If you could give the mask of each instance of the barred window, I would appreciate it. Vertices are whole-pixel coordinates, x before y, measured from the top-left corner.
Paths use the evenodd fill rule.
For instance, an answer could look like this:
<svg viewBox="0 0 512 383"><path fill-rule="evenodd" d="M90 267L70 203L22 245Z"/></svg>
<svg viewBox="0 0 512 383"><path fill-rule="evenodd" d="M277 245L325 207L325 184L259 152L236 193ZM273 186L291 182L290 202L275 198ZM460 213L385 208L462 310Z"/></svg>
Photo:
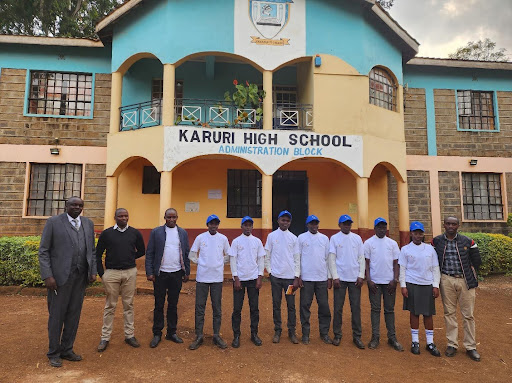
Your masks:
<svg viewBox="0 0 512 383"><path fill-rule="evenodd" d="M389 110L396 111L397 97L397 87L392 77L388 72L381 68L374 68L370 71L369 78L369 102L375 105Z"/></svg>
<svg viewBox="0 0 512 383"><path fill-rule="evenodd" d="M51 216L65 212L65 203L71 196L80 196L82 187L82 165L78 164L47 164L35 163L31 165L30 183L27 204L27 216Z"/></svg>
<svg viewBox="0 0 512 383"><path fill-rule="evenodd" d="M82 116L86 117L91 116L92 106L92 73L72 73L40 71L31 71L31 78L28 108L28 113L32 114L47 115L72 116Z"/></svg>
<svg viewBox="0 0 512 383"><path fill-rule="evenodd" d="M468 220L504 220L500 174L492 173L462 173L464 218Z"/></svg>
<svg viewBox="0 0 512 383"><path fill-rule="evenodd" d="M254 218L261 218L261 173L256 170L250 170L228 169L227 202L227 218L240 218L248 215Z"/></svg>
<svg viewBox="0 0 512 383"><path fill-rule="evenodd" d="M175 110L176 116L181 116L182 111L181 111L183 103L184 93L184 84L183 80L175 80ZM152 89L151 96L152 100L161 100L163 97L163 79L154 78L152 81Z"/></svg>
<svg viewBox="0 0 512 383"><path fill-rule="evenodd" d="M459 129L482 130L495 130L495 123L493 99L493 92L489 92L466 90L457 90Z"/></svg>

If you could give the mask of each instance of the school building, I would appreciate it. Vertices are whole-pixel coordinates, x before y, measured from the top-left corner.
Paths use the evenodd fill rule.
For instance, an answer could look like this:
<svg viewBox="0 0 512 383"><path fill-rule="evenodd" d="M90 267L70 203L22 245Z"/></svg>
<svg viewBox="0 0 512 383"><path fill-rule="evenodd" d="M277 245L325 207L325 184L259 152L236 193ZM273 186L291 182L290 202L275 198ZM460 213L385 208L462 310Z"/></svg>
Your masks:
<svg viewBox="0 0 512 383"><path fill-rule="evenodd" d="M336 233L338 216L349 213L354 220L353 229L365 239L373 234L373 220L380 215L388 219L390 236L403 244L408 242L410 220L420 220L425 224L427 239L442 232L442 218L448 214L460 217L464 231L510 233L506 220L512 208L512 63L478 62L416 57L419 43L373 0L189 0L129 0L101 20L96 27L100 40L0 35L0 235L40 234L47 217L64 211L64 200L78 194L85 200L84 215L92 218L98 231L112 224L116 207L128 208L131 224L147 235L152 228L162 224L165 209L172 206L180 212L178 224L188 230L191 239L204 230L206 216L215 213L221 218L220 231L232 239L240 233L240 218L250 214L255 220L255 234L264 238L276 225L277 212L286 209L293 213L292 231L297 234L305 230L304 222L308 213L319 216L324 234ZM225 100L225 92L235 92L234 81L266 94L238 105Z"/></svg>

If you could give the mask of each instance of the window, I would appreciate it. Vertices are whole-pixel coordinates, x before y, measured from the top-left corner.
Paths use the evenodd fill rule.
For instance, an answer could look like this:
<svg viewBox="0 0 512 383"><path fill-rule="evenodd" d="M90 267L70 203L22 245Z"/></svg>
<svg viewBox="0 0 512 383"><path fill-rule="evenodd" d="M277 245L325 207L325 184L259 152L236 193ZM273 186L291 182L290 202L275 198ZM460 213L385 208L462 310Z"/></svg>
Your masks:
<svg viewBox="0 0 512 383"><path fill-rule="evenodd" d="M392 77L388 72L381 68L374 68L370 71L369 78L369 102L375 105L389 110L396 111L397 100L397 87Z"/></svg>
<svg viewBox="0 0 512 383"><path fill-rule="evenodd" d="M42 115L69 116L90 117L92 112L92 74L88 73L73 73L38 71L31 71L30 89L28 103L28 113Z"/></svg>
<svg viewBox="0 0 512 383"><path fill-rule="evenodd" d="M78 164L44 164L36 163L31 165L29 193L27 204L27 216L51 216L65 212L65 204L66 200L73 196L81 196L82 182L82 165Z"/></svg>
<svg viewBox="0 0 512 383"><path fill-rule="evenodd" d="M504 215L503 210L500 174L492 173L462 173L464 218L468 220L503 220Z"/></svg>
<svg viewBox="0 0 512 383"><path fill-rule="evenodd" d="M291 105L295 106L297 102L297 90L296 86L281 86L277 85L273 87L273 100L274 104L285 105Z"/></svg>
<svg viewBox="0 0 512 383"><path fill-rule="evenodd" d="M142 194L160 194L160 181L161 175L154 166L144 166L143 171Z"/></svg>
<svg viewBox="0 0 512 383"><path fill-rule="evenodd" d="M261 174L256 170L248 170L228 169L227 205L227 218L240 218L248 215L254 218L261 218Z"/></svg>
<svg viewBox="0 0 512 383"><path fill-rule="evenodd" d="M495 130L495 124L493 100L493 92L489 92L466 90L458 90L457 94L459 129L478 130Z"/></svg>
<svg viewBox="0 0 512 383"><path fill-rule="evenodd" d="M183 104L183 100L184 96L183 87L184 83L183 80L176 80L175 85L175 105L176 109L175 110L176 116L181 116L181 108ZM151 96L152 100L161 100L163 97L163 79L152 79L152 89Z"/></svg>

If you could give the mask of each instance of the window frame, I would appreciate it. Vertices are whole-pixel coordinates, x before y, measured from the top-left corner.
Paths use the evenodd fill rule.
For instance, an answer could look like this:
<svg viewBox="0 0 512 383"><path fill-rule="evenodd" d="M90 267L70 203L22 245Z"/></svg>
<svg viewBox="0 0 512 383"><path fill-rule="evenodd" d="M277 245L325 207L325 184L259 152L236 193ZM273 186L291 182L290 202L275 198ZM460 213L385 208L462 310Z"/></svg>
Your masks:
<svg viewBox="0 0 512 383"><path fill-rule="evenodd" d="M226 176L227 195L226 198L226 218L242 218L247 215L251 216L254 219L258 218L262 218L262 175L258 170L254 169L227 169ZM230 205L231 194L235 187L244 188L242 181L239 186L234 185L230 185L230 172L255 172L255 183L256 183L254 195L255 200L255 204L247 204L247 210L245 215L243 211L240 216L231 211L230 207L235 210L237 206L245 207L243 204L239 204L231 203ZM259 214L250 214L252 209L259 210ZM248 200L252 197L249 194L246 196ZM247 176L249 181L249 173ZM246 187L247 190L250 187ZM259 204L257 203L259 198ZM243 198L241 193L241 198Z"/></svg>
<svg viewBox="0 0 512 383"><path fill-rule="evenodd" d="M456 115L457 131L474 132L480 132L495 133L500 132L499 113L497 91L492 90L478 89L462 89L456 88L455 93ZM458 91L464 91L477 92L481 93L483 92L492 93L492 98L494 118L494 125L495 129L492 130L488 129L466 129L460 127L459 116L460 118L459 111Z"/></svg>
<svg viewBox="0 0 512 383"><path fill-rule="evenodd" d="M372 68L368 74L368 85L369 97L368 101L370 105L373 105L382 109L390 111L399 113L399 86L398 82L396 78L392 72L386 68L377 65ZM376 93L379 92L384 93L383 91L379 91L371 86L372 81L375 81L381 84L384 84L384 83L371 78L371 72L377 70L382 72L388 76L391 84L386 84L388 87L392 85L393 93L391 103L392 109L377 104L372 102L372 97L371 93L373 89ZM373 97L374 100L379 100L376 96L377 94ZM386 104L390 104L387 101ZM384 101L383 99L379 101Z"/></svg>
<svg viewBox="0 0 512 383"><path fill-rule="evenodd" d="M500 173L489 171L474 172L470 171L459 171L460 197L460 206L461 210L462 222L475 223L491 223L496 222L501 223L507 221L508 213L507 188L506 182L506 178L504 173ZM503 219L471 219L467 218L465 213L464 206L464 183L463 174L494 174L499 176L500 186L501 202Z"/></svg>
<svg viewBox="0 0 512 383"><path fill-rule="evenodd" d="M45 69L35 69L31 68L26 70L26 84L25 91L23 115L29 117L46 117L57 118L80 119L84 119L89 120L94 118L95 81L95 77L96 73L92 72L88 73L84 72L74 72L57 70ZM80 75L80 74L92 76L91 89L90 114L89 116L81 116L63 115L47 114L29 113L30 97L32 81L32 76L30 75L34 72L49 72L71 74L75 74Z"/></svg>

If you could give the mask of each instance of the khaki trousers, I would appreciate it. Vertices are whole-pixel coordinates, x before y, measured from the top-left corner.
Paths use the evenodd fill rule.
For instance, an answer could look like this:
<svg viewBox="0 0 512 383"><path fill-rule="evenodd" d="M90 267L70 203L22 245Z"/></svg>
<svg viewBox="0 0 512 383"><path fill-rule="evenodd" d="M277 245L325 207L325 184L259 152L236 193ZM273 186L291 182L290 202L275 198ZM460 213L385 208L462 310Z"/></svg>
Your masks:
<svg viewBox="0 0 512 383"><path fill-rule="evenodd" d="M458 348L458 325L456 312L457 310L457 304L459 304L461 313L463 318L464 334L464 340L463 344L466 350L472 350L476 349L475 331L475 323L473 314L474 310L476 293L474 288L468 290L466 283L464 278L456 278L445 274L441 274L440 291L444 309L444 316L446 328L447 346Z"/></svg>
<svg viewBox="0 0 512 383"><path fill-rule="evenodd" d="M104 310L101 340L109 341L111 336L116 307L119 295L121 295L123 307L124 327L125 338L130 338L134 336L134 315L133 302L136 289L136 285L137 267L124 270L106 269L103 275L102 280L106 293L106 302Z"/></svg>

